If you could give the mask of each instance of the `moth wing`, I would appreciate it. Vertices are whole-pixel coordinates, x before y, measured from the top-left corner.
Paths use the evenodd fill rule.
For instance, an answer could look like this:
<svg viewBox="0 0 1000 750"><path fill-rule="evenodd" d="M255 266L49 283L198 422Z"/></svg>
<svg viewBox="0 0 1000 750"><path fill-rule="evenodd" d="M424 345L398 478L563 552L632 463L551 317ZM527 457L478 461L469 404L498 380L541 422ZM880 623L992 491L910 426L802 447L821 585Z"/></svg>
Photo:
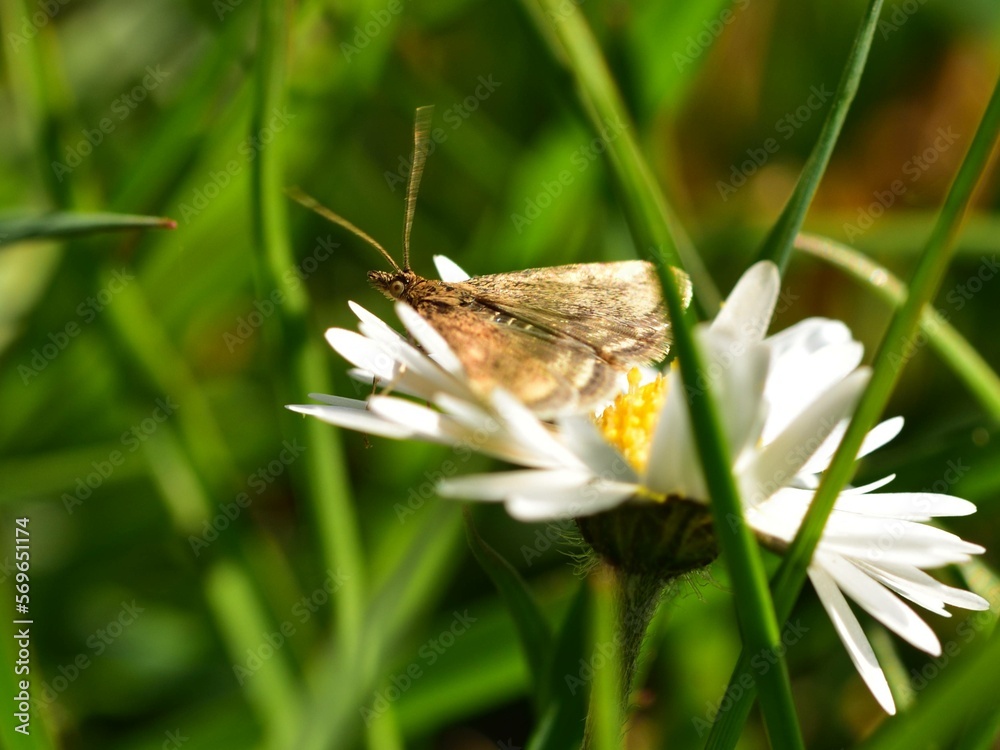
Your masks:
<svg viewBox="0 0 1000 750"><path fill-rule="evenodd" d="M668 353L671 340L670 323L663 304L659 280L653 265L645 261L634 260L608 263L575 264L494 275L474 277L463 283L473 288L480 302L541 329L557 333L588 346L602 359L620 369L659 361ZM686 304L690 298L690 281L682 271L675 270Z"/></svg>
<svg viewBox="0 0 1000 750"><path fill-rule="evenodd" d="M586 345L574 339L546 331L511 316L499 315L494 309L473 305L438 308L433 315L425 316L458 356L474 389L485 395L498 386L510 392L540 417L549 418L563 414L593 410L612 396L617 384L617 370Z"/></svg>

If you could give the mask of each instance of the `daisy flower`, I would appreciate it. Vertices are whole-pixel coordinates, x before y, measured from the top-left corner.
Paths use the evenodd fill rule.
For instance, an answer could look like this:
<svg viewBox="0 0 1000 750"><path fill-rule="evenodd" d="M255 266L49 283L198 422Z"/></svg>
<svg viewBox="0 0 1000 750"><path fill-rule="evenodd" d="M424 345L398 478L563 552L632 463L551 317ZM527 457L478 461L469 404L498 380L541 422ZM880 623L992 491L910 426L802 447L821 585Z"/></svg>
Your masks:
<svg viewBox="0 0 1000 750"><path fill-rule="evenodd" d="M577 415L544 422L502 389L480 397L466 384L460 362L437 333L407 305L397 302L396 312L419 349L372 314L353 304L360 331L329 329L326 339L354 366L353 375L426 403L391 395L375 395L365 401L314 395L323 404L288 407L340 426L390 438L427 440L495 456L518 469L450 478L438 485L443 496L504 503L511 516L528 522L575 518L585 538L603 558L620 569L672 577L708 564L718 555L707 490L688 413L688 391L677 368L644 379L638 371L629 372L627 388L597 416ZM707 358L706 384L716 396L747 521L763 544L781 553L793 539L870 374L860 364L864 350L842 322L811 318L766 338L781 282L775 265L762 261L743 274L717 318L695 330ZM864 486L846 488L839 497L809 567L808 577L859 673L884 711L896 712L889 686L848 598L909 643L936 657L942 648L932 629L904 600L947 618L946 605L980 611L989 605L978 595L937 582L924 570L966 561L985 550L927 522L934 518L971 514L975 506L959 497L927 492L881 492L893 475ZM866 455L891 440L902 429L902 418L882 422L869 433L859 454ZM449 261L435 258L445 280L461 280L465 273Z"/></svg>

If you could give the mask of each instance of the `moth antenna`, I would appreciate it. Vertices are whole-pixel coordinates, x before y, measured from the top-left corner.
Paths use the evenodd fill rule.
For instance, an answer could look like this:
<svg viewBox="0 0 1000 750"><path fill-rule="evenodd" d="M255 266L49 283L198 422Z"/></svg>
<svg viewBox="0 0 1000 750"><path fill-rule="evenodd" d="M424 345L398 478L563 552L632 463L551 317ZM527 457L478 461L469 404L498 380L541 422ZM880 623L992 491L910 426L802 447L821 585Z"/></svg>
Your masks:
<svg viewBox="0 0 1000 750"><path fill-rule="evenodd" d="M404 230L403 237L404 269L408 270L410 266L409 259L410 239L417 195L429 148L430 125L434 107L430 105L420 107L416 110L414 128L414 138L411 168L408 178L406 194Z"/></svg>
<svg viewBox="0 0 1000 750"><path fill-rule="evenodd" d="M389 263L395 271L400 271L401 269L384 247L373 238L348 220L322 205L312 197L302 191L297 187L293 186L285 189L287 195L302 205L328 220L347 230L367 243L379 252Z"/></svg>

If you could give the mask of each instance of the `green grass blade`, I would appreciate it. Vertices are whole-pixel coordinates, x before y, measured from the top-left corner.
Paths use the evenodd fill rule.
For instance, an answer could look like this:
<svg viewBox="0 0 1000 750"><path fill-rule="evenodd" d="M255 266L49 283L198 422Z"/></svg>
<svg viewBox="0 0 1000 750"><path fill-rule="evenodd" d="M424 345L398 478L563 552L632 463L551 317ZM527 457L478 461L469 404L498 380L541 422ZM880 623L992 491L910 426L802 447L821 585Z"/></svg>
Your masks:
<svg viewBox="0 0 1000 750"><path fill-rule="evenodd" d="M91 471L93 462L104 460L113 451L121 447L121 441L88 444L84 446L26 456L5 457L0 462L0 474L4 479L0 491L0 504L28 497L60 496L68 488L73 488L77 479ZM140 462L125 462L106 481L112 484L122 481L131 481L145 475L146 469Z"/></svg>
<svg viewBox="0 0 1000 750"><path fill-rule="evenodd" d="M503 599L518 632L522 647L532 678L536 706L542 708L547 702L544 687L546 682L544 678L545 664L552 647L552 633L539 607L526 583L514 567L483 540L476 529L469 510L465 509L463 514L468 542L473 555L493 582Z"/></svg>
<svg viewBox="0 0 1000 750"><path fill-rule="evenodd" d="M713 314L719 309L720 297L701 259L687 238L642 155L635 133L635 127L628 114L598 45L579 7L561 0L525 0L529 12L552 49L555 58L571 72L581 102L594 130L605 139L612 168L623 197L626 215L636 246L647 252L660 247L669 265L683 267L692 278L695 299L704 314ZM609 129L620 133L616 136L608 135Z"/></svg>
<svg viewBox="0 0 1000 750"><path fill-rule="evenodd" d="M757 543L744 519L743 507L732 471L732 461L722 428L721 416L710 388L699 385L713 382L707 374L704 357L695 339L693 315L684 310L674 275L665 263L659 263L658 267L666 301L673 321L676 347L683 354L677 358L685 386L691 393L688 405L699 457L707 483L718 540L732 580L745 651L778 655L775 666L761 676L762 707L772 743L778 747L803 747L780 637L779 625Z"/></svg>
<svg viewBox="0 0 1000 750"><path fill-rule="evenodd" d="M251 214L253 218L255 278L261 300L279 292L282 303L276 306L279 331L265 325L265 333L273 361L282 362L290 375L281 379L279 394L284 403L300 402L309 392L330 392L322 338L308 326L306 317L310 306L306 287L286 271L296 264L288 239L283 174L282 139L273 122L284 106L285 51L288 45L286 21L291 5L280 0L264 0L260 6L260 24L255 75L255 97L252 109L250 132L257 137L266 131L275 134L271 143L263 147L252 162ZM300 437L308 447L303 481L328 568L348 572L349 581L338 594L338 625L344 643L356 642L362 613L365 567L357 523L336 432L317 420L304 420L285 414L282 419L291 436Z"/></svg>
<svg viewBox="0 0 1000 750"><path fill-rule="evenodd" d="M835 94L832 106L822 127L820 135L805 165L794 190L779 218L765 240L759 253L759 259L769 259L775 262L783 272L788 263L794 240L802 225L807 211L824 173L855 95L867 61L883 0L870 0L853 44Z"/></svg>
<svg viewBox="0 0 1000 750"><path fill-rule="evenodd" d="M977 131L947 197L934 229L926 244L910 286L910 296L894 316L873 364L873 375L797 535L772 582L775 604L780 620L787 619L805 579L806 567L819 540L825 522L841 489L852 476L856 454L865 436L879 417L908 358L907 354L925 307L934 297L946 270L964 214L975 188L985 171L1000 132L1000 81L998 81ZM734 746L754 698L754 690L745 690L729 711L721 715L711 733L707 748L730 748ZM731 687L750 671L748 651L745 647L730 682Z"/></svg>
<svg viewBox="0 0 1000 750"><path fill-rule="evenodd" d="M206 592L216 619L221 626L234 666L248 663L248 653L258 653L266 643L265 635L273 632L270 620L262 609L250 581L238 567L229 562L220 562L211 568L206 583ZM298 715L300 710L295 682L284 658L273 658L262 660L258 671L251 673L247 670L237 676L245 693L264 723L266 747L278 749L288 747L299 725Z"/></svg>
<svg viewBox="0 0 1000 750"><path fill-rule="evenodd" d="M994 420L1000 421L1000 377L972 345L933 306L927 305L922 312L919 325L928 342L961 380ZM859 281L882 299L899 308L908 295L905 285L886 269L855 249L824 237L802 233L795 241L795 248L826 260Z"/></svg>
<svg viewBox="0 0 1000 750"><path fill-rule="evenodd" d="M331 641L325 654L318 658L314 677L317 686L293 747L299 750L323 750L334 747L350 747L352 738L356 737L363 719L360 709L372 703L372 695L401 638L422 613L433 607L455 569L456 556L462 531L458 506L454 504L440 504L420 520L420 533L414 535L412 544L392 575L373 599L365 613L360 639L350 643Z"/></svg>
<svg viewBox="0 0 1000 750"><path fill-rule="evenodd" d="M114 187L109 202L115 210L144 210L146 206L167 205L170 192L192 168L206 144L205 123L211 121L213 130L221 126L227 118L220 108L233 106L233 102L244 98L247 87L244 82L238 92L219 91L218 83L234 60L242 56L254 21L252 13L241 13L227 18L212 43L208 56L184 83L184 88L170 109L161 113L135 161ZM231 93L232 101L226 99Z"/></svg>
<svg viewBox="0 0 1000 750"><path fill-rule="evenodd" d="M976 721L972 720L967 726L960 741L956 746L956 750L993 750L997 745L997 741L1000 737L1000 712L993 712ZM978 689L977 685L972 689Z"/></svg>
<svg viewBox="0 0 1000 750"><path fill-rule="evenodd" d="M290 652L266 642L267 635L277 633L282 637L281 626L270 615L241 549L237 532L233 530L214 541L221 549L218 558L212 557L202 581L204 596L228 655L232 661L234 677L263 728L265 747L277 749L286 747L294 735L301 703L292 669ZM150 474L173 522L177 535L186 540L186 545L194 538L202 539L205 527L218 508L169 424L163 423L145 452ZM260 668L254 670L250 654L259 655L265 647L273 650L269 659L259 659Z"/></svg>
<svg viewBox="0 0 1000 750"><path fill-rule="evenodd" d="M155 228L176 229L176 222L169 218L108 213L55 212L43 214L27 214L15 215L7 214L0 217L0 246L33 239L86 235L101 232L126 230L140 228Z"/></svg>
<svg viewBox="0 0 1000 750"><path fill-rule="evenodd" d="M954 747L953 740L968 722L991 722L994 726L997 718L996 697L1000 691L1000 631L995 631L988 641L976 648L971 647L931 684L927 688L921 698L918 709L888 719L859 748L863 750L893 750L897 748L936 747Z"/></svg>
<svg viewBox="0 0 1000 750"><path fill-rule="evenodd" d="M30 654L27 666L33 670L33 675L15 672L17 662L21 661L19 642L14 636L24 626L14 623L13 607L8 604L9 608L0 625L0 666L0 689L9 700L4 718L0 725L0 747L30 750L49 750L57 746L49 729L52 724L49 714L49 706L38 698L42 692L42 681L38 668L35 654ZM13 603L15 599L14 576L6 576L0 583L0 594L5 602ZM15 536L14 514L6 513L0 530L5 540L13 540ZM27 732L17 731L16 727L25 725L23 718L15 715L21 713L22 701L18 699L24 690L29 696ZM13 558L14 546L11 542L9 559ZM21 683L28 681L26 692ZM34 646L29 643L29 651L34 651Z"/></svg>
<svg viewBox="0 0 1000 750"><path fill-rule="evenodd" d="M551 696L544 714L540 716L534 731L527 744L527 750L559 750L578 747L583 739L585 721L587 716L588 687L580 681L581 662L586 656L586 629L580 625L586 621L592 598L590 587L585 584L580 586L570 606L556 635L550 657L547 661L547 694Z"/></svg>
<svg viewBox="0 0 1000 750"><path fill-rule="evenodd" d="M530 676L522 658L519 637L504 603L499 596L475 599L475 613L477 620L475 626L459 637L420 678L419 687L405 692L394 705L400 727L406 737L428 736L496 707L522 699L530 689ZM563 591L559 599L548 596L544 604L562 611L568 603ZM513 741L513 736L500 739Z"/></svg>
<svg viewBox="0 0 1000 750"><path fill-rule="evenodd" d="M705 363L693 337L693 316L685 313L670 267L681 261L671 229L667 205L630 132L629 119L599 49L578 7L547 0L539 6L528 4L555 53L573 75L581 101L593 125L599 130L616 123L624 126L622 135L607 142L612 164L621 185L633 234L639 247L655 250L667 305L674 327L682 374L685 384L700 383ZM779 653L780 635L757 546L745 523L721 524L720 542L735 583L736 603L746 643L753 650ZM692 388L699 395L690 401L692 420L716 518L742 519L742 507L731 471L732 463L723 437L720 418L713 399L704 389ZM766 675L764 707L772 740L783 747L802 747L785 661L779 658L778 666ZM713 312L718 308L718 296L695 256L682 258L698 294L702 293L701 308Z"/></svg>
<svg viewBox="0 0 1000 750"><path fill-rule="evenodd" d="M227 487L238 475L237 463L211 405L210 398L183 355L177 348L151 308L141 282L135 281L126 285L117 296L114 305L108 305L106 314L109 327L123 344L120 351L147 377L150 399L161 396L173 398L181 405L176 412L179 428L189 449L192 462L196 463L201 476L214 488Z"/></svg>
<svg viewBox="0 0 1000 750"><path fill-rule="evenodd" d="M69 97L62 79L61 65L51 63L59 58L56 35L51 25L36 29L34 34L19 36L18 43L14 43L15 34L10 30L23 28L38 11L37 5L23 0L0 4L0 25L11 34L5 37L4 47L9 75L16 98L16 109L35 141L34 152L42 182L55 205L61 208L68 208L76 204L74 180L57 177L51 165L62 159L60 133L66 113L70 108Z"/></svg>
<svg viewBox="0 0 1000 750"><path fill-rule="evenodd" d="M622 653L620 631L616 627L615 574L607 568L594 572L589 579L593 594L590 616L589 668L592 675L592 685L587 722L587 737L583 746L589 750L621 750L624 746L624 729L631 685L622 684L623 674Z"/></svg>

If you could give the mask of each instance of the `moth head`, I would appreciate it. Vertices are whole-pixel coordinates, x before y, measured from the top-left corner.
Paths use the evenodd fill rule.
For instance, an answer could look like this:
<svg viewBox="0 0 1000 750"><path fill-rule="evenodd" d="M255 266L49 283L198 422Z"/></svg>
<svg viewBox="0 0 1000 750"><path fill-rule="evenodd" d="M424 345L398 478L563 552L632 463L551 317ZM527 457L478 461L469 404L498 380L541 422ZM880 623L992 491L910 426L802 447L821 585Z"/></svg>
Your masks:
<svg viewBox="0 0 1000 750"><path fill-rule="evenodd" d="M368 272L368 280L375 288L391 299L398 300L407 298L416 276L412 271L407 269L390 272L372 270Z"/></svg>

